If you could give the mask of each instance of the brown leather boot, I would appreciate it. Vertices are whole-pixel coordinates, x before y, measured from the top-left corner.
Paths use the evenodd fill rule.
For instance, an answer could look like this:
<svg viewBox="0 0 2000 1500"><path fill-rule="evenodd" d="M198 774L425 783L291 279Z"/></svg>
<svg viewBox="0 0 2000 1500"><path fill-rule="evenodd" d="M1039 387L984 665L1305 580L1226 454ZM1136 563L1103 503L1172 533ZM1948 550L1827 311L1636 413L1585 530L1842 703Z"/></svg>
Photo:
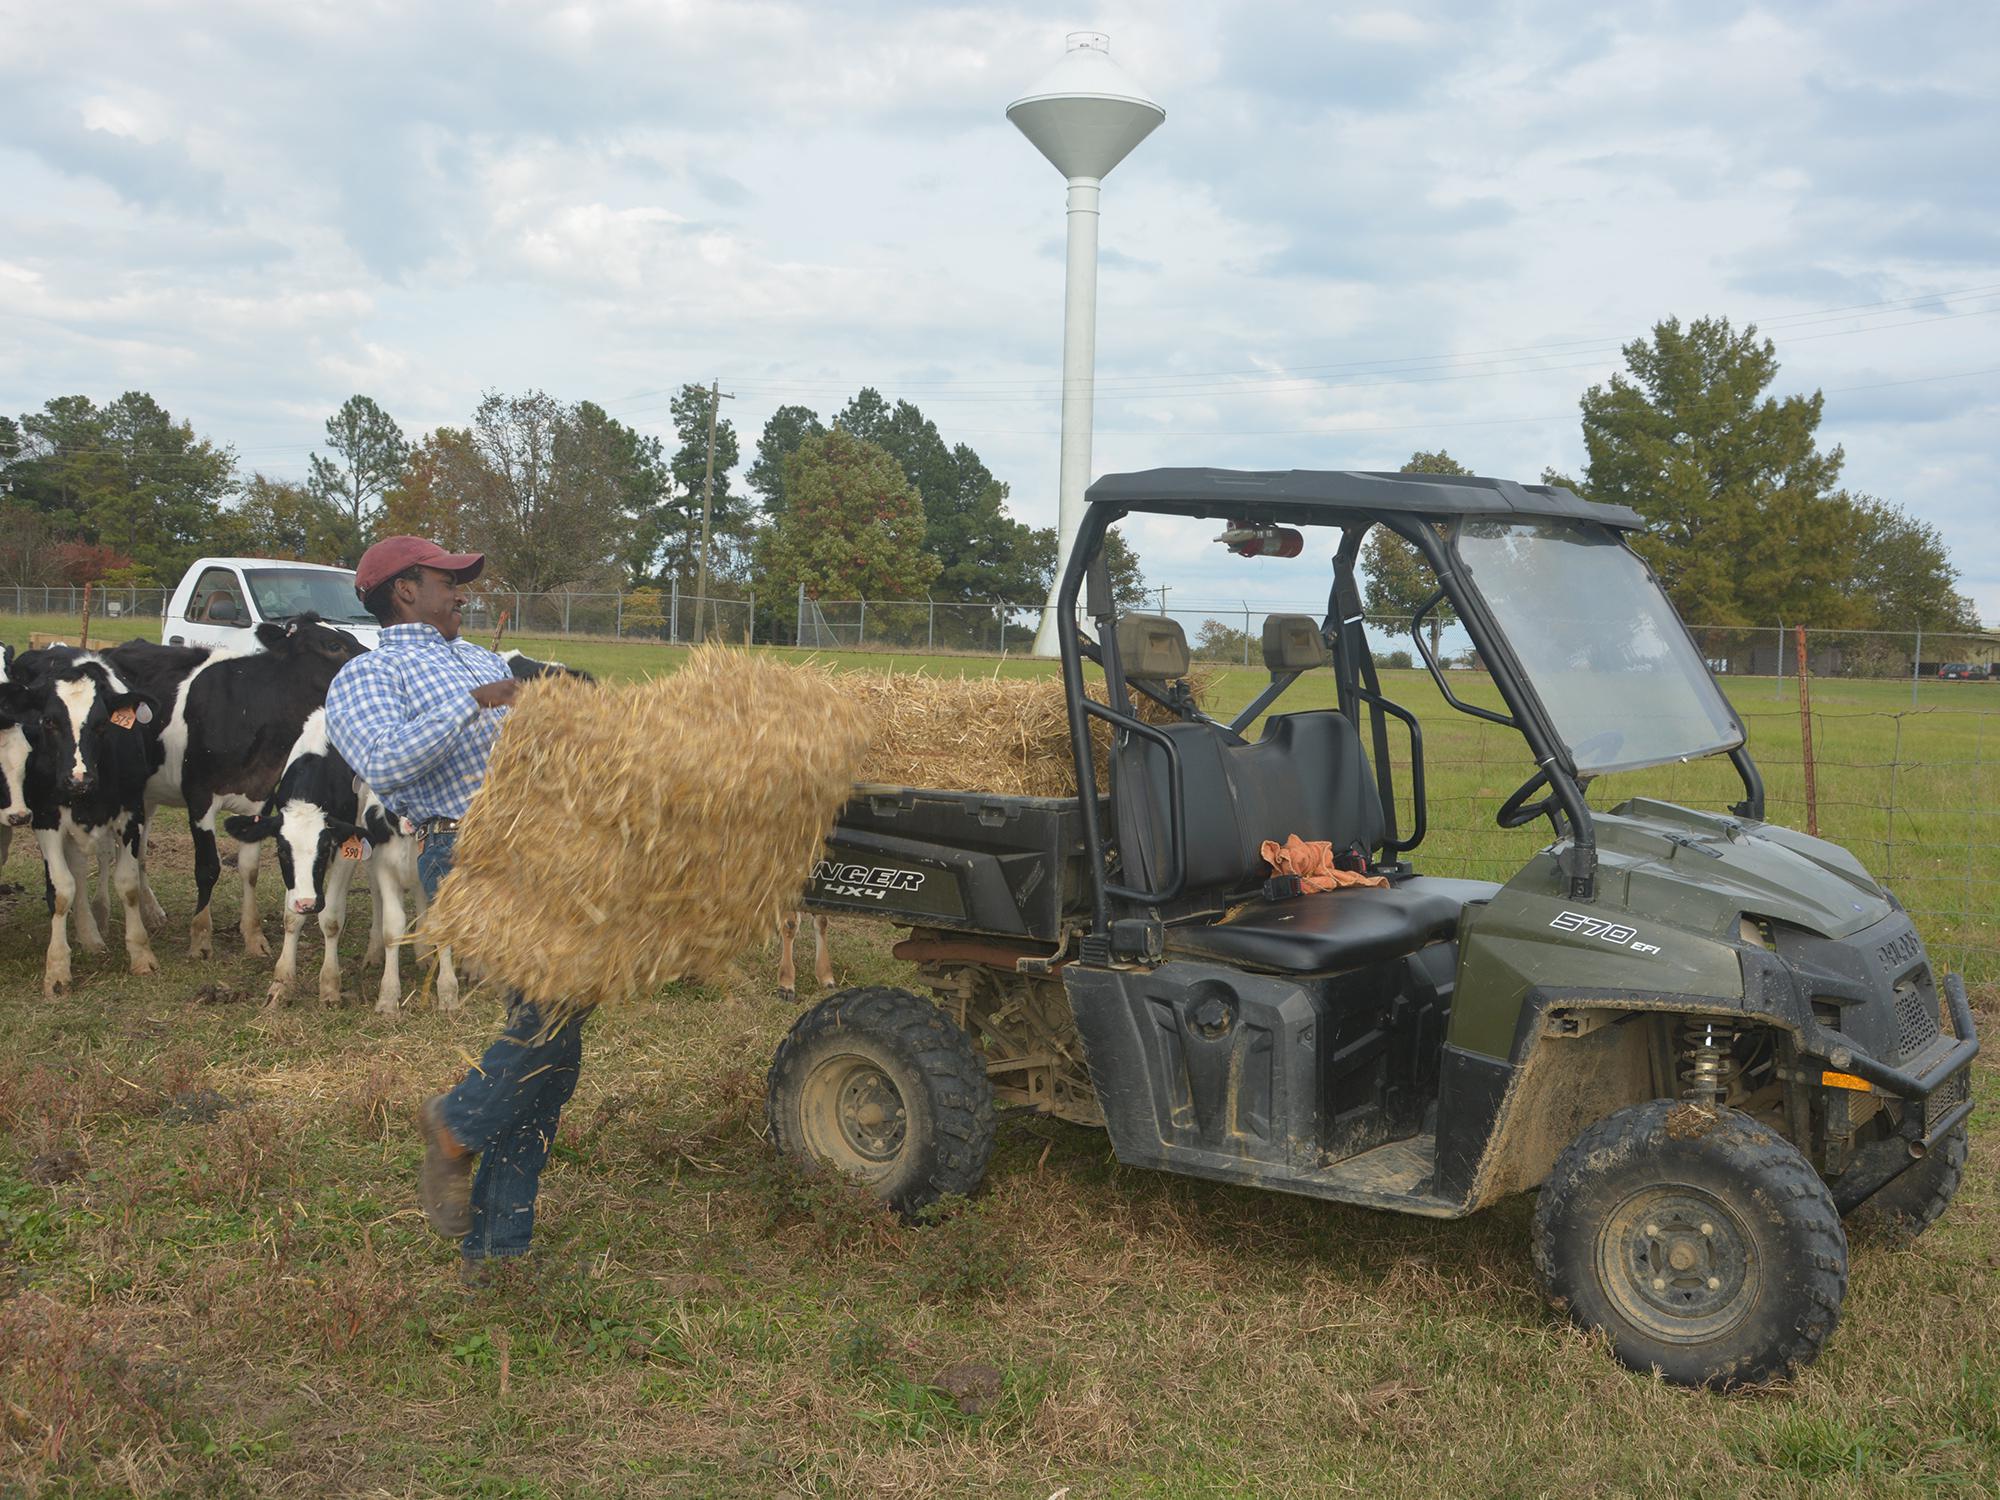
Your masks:
<svg viewBox="0 0 2000 1500"><path fill-rule="evenodd" d="M427 1101L420 1112L420 1126L425 1140L425 1153L419 1176L419 1201L430 1225L441 1237L461 1239L469 1232L471 1218L470 1195L474 1164L473 1154L457 1142L444 1123L441 1114L442 1095Z"/></svg>

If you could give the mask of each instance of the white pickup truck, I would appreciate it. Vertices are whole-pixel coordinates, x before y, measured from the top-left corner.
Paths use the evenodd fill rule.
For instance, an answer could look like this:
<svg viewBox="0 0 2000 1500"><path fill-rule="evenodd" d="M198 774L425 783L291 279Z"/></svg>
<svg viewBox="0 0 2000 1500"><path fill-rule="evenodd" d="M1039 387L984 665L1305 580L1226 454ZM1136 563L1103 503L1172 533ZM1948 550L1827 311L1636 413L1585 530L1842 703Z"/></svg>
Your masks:
<svg viewBox="0 0 2000 1500"><path fill-rule="evenodd" d="M317 613L326 622L352 634L372 650L378 642L379 626L362 608L354 592L353 570L313 564L258 558L216 557L199 559L190 566L168 600L163 613L162 638L168 645L225 646L249 644L256 624L283 621L307 612Z"/></svg>

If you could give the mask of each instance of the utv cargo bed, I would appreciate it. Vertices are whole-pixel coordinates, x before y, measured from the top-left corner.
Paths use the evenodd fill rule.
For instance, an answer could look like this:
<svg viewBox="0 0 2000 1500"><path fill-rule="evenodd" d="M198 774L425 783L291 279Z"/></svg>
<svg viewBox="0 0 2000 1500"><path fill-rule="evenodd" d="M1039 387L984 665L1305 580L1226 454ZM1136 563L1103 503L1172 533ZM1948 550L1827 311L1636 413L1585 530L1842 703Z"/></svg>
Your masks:
<svg viewBox="0 0 2000 1500"><path fill-rule="evenodd" d="M1026 797L863 784L838 817L808 884L805 905L815 913L863 913L905 925L981 933L1055 943L1061 936L1064 912L1084 911L1089 900L1084 838L1079 799ZM1100 820L1106 799L1098 797Z"/></svg>

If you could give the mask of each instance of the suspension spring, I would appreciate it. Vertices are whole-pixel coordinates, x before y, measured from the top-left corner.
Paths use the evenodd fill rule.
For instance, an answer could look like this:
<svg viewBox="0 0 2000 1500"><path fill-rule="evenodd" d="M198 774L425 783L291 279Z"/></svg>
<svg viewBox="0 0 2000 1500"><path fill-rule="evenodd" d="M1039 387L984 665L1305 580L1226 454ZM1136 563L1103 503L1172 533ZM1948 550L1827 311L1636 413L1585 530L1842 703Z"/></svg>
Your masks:
<svg viewBox="0 0 2000 1500"><path fill-rule="evenodd" d="M1724 1105L1740 1070L1733 1051L1738 1031L1726 1023L1705 1019L1684 1022L1681 1032L1682 1061L1680 1071L1683 1099L1700 1106L1717 1110Z"/></svg>

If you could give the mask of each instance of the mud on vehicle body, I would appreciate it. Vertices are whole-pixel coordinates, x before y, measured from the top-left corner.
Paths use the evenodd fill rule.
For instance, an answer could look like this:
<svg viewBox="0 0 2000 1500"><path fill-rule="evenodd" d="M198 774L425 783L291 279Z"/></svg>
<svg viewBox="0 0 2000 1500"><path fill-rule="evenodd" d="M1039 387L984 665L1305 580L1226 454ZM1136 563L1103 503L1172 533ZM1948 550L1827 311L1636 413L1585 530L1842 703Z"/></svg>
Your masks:
<svg viewBox="0 0 2000 1500"><path fill-rule="evenodd" d="M1608 1335L1621 1360L1686 1383L1725 1386L1779 1376L1811 1358L1836 1324L1847 1273L1844 1216L1875 1217L1915 1233L1945 1210L1963 1168L1975 1032L1962 981L1935 971L1906 912L1843 848L1764 821L1763 786L1742 729L1649 568L1622 540L1640 518L1548 486L1414 475L1166 470L1099 480L1063 580L1060 608L1094 623L1061 643L1079 798L1055 799L874 786L856 790L807 892L812 910L873 915L910 929L895 949L968 1052L911 1064L885 1038L844 1098L822 1089L821 1148L805 1139L797 1064L774 1066L771 1109L780 1145L878 1182L904 1212L922 1208L929 1177L963 1192L983 1167L991 1130L958 1131L941 1174L918 1118L983 1119L999 1104L1106 1128L1120 1162L1382 1209L1453 1218L1539 1186L1534 1261L1553 1302ZM1173 619L1116 611L1101 556L1108 527L1132 512L1222 520L1226 540L1319 526L1338 532L1325 617L1272 615L1263 634L1267 689L1228 724L1204 717L1186 689L1188 645ZM1411 625L1415 648L1448 705L1521 733L1536 772L1496 810L1503 828L1547 820L1555 837L1505 884L1419 874L1410 858L1427 833L1422 725L1383 693L1363 630L1355 566L1365 534L1379 524L1418 547L1439 585ZM1586 800L1594 777L1707 756L1733 763L1744 797L1724 812L1635 798L1603 811ZM1358 853L1388 885L1301 895L1267 883L1260 843L1294 834ZM1448 598L1491 675L1502 706L1463 703L1431 654L1424 617ZM864 1021L853 991L802 1017L788 1050ZM1307 673L1332 675L1336 707L1267 713ZM1109 725L1108 794L1096 792L1092 722ZM1135 693L1174 709L1170 723L1141 722ZM854 1153L930 1152L909 1171ZM1085 668L1103 672L1104 703L1085 694Z"/></svg>

